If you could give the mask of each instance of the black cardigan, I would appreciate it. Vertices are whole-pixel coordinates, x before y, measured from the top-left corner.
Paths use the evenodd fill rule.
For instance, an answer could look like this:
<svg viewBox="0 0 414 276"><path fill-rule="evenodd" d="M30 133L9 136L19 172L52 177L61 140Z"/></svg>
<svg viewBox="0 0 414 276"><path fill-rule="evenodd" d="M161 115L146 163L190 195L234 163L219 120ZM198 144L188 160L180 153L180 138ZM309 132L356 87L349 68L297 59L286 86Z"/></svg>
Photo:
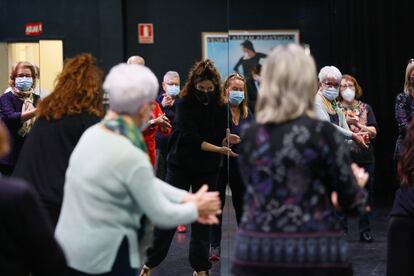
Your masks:
<svg viewBox="0 0 414 276"><path fill-rule="evenodd" d="M13 179L0 179L0 275L27 276L31 273L38 275L66 275L66 262L62 251L53 236L52 228L41 209L39 203L33 190L25 183L19 180Z"/></svg>
<svg viewBox="0 0 414 276"><path fill-rule="evenodd" d="M169 152L167 159L169 168L176 168L180 170L189 170L208 173L218 171L221 159L221 155L217 153L207 152L201 150L201 145L203 141L208 142L217 146L221 146L223 138L224 139L227 126L227 106L218 104L218 95L216 95L208 105L204 105L198 101L194 95L191 94L176 101L176 109L172 135L170 137L168 147Z"/></svg>
<svg viewBox="0 0 414 276"><path fill-rule="evenodd" d="M32 185L38 193L42 202L59 210L61 206L63 198L63 187L65 179L65 175L70 156L73 150L84 131L91 126L99 122L100 119L96 116L85 112L75 115L65 116L57 120L47 120L44 118L40 118L36 121L29 134L22 149L20 156L14 171L13 176L24 179Z"/></svg>

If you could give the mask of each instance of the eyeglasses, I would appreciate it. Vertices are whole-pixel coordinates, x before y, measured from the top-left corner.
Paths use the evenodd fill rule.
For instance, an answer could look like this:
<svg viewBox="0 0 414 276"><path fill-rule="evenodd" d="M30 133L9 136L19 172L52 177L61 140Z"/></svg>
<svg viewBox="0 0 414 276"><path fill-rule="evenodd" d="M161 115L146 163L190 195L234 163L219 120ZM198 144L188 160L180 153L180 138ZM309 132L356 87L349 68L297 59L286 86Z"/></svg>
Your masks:
<svg viewBox="0 0 414 276"><path fill-rule="evenodd" d="M342 89L350 88L351 89L355 89L355 85L351 84L347 85L340 85L339 87Z"/></svg>
<svg viewBox="0 0 414 276"><path fill-rule="evenodd" d="M330 82L322 82L323 85L330 87L338 88L340 85L338 83Z"/></svg>
<svg viewBox="0 0 414 276"><path fill-rule="evenodd" d="M29 78L33 76L30 74L19 74L17 75L15 76L17 77L21 77L19 78L24 77Z"/></svg>

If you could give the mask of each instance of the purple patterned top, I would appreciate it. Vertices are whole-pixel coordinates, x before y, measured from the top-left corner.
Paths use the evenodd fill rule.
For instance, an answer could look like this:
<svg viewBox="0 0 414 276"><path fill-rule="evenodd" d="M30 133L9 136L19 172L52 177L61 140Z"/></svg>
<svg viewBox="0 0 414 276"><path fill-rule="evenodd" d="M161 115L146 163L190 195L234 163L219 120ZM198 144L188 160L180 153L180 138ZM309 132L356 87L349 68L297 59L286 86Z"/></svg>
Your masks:
<svg viewBox="0 0 414 276"><path fill-rule="evenodd" d="M398 135L396 143L394 155L394 159L398 159L399 154L401 150L401 148L408 124L409 124L414 113L414 97L403 92L397 95L395 103L395 117L397 122L398 130Z"/></svg>
<svg viewBox="0 0 414 276"><path fill-rule="evenodd" d="M335 215L330 199L332 191L337 191L339 203L343 211L351 210L357 207L363 208L365 200L365 192L357 186L351 167L351 163L349 151L343 141L343 136L329 123L303 116L285 123L260 125L256 123L251 125L245 129L243 134L239 160L240 168L246 187L246 191L243 217L240 227L242 231L268 233L315 233L340 232L341 228Z"/></svg>

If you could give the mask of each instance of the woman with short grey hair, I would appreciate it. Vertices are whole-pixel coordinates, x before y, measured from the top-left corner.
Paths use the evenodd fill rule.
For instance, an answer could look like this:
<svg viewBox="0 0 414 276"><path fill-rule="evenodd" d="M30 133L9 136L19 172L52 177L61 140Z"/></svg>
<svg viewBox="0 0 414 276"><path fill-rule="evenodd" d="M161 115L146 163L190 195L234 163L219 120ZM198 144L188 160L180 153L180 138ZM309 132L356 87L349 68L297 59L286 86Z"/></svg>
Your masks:
<svg viewBox="0 0 414 276"><path fill-rule="evenodd" d="M235 256L233 266L234 275L308 275L329 276L352 275L352 269L348 259L346 239L342 233L340 224L336 218L334 206L347 210L363 208L365 195L362 188L366 183L368 175L356 166L351 167L350 157L342 136L330 123L314 119L314 92L316 88L316 68L313 58L297 45L291 44L275 48L269 55L263 67L261 84L257 106L257 123L252 123L246 127L241 139L239 162L243 180L246 187L243 214L235 244Z"/></svg>
<svg viewBox="0 0 414 276"><path fill-rule="evenodd" d="M102 87L109 92L110 110L102 122L86 130L72 154L67 171L62 210L56 230L56 236L65 253L69 266L76 275L108 275L137 275L139 267L143 260L138 253L148 235L149 230L147 218L158 227L168 228L197 221L207 224L217 223L216 214L220 213L220 203L217 192L207 192L207 186L202 187L196 194L190 194L185 191L175 188L158 179L154 175L140 130L145 129L151 110L150 102L155 99L158 89L158 83L154 74L146 66L121 64L112 68Z"/></svg>
<svg viewBox="0 0 414 276"><path fill-rule="evenodd" d="M364 139L364 133L355 133L351 131L346 120L346 117L338 106L336 100L339 95L339 88L342 77L342 75L338 68L334 66L325 66L320 71L318 75L319 83L319 89L315 97L315 109L316 117L321 120L331 122L340 133L344 136L346 140L353 141L362 148L367 148Z"/></svg>

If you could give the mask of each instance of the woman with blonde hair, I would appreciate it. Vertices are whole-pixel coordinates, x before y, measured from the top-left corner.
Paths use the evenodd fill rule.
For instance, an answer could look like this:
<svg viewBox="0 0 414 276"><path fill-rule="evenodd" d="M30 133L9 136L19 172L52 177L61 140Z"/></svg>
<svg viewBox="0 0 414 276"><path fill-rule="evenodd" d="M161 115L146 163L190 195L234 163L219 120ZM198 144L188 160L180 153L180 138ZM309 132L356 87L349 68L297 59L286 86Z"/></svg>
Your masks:
<svg viewBox="0 0 414 276"><path fill-rule="evenodd" d="M25 140L34 123L35 118L36 106L39 99L39 96L33 93L35 85L35 67L30 63L26 61L20 61L13 66L11 71L9 83L12 92L3 94L0 98L0 116L5 124L9 132L11 149L10 153L0 159L0 171L3 175L10 176L13 172L21 150Z"/></svg>
<svg viewBox="0 0 414 276"><path fill-rule="evenodd" d="M401 152L402 142L403 142L406 131L414 113L414 59L410 59L407 65L405 73L405 80L404 85L403 92L398 94L396 98L395 105L395 116L397 123L398 131L398 135L395 148L394 155L394 159L398 160Z"/></svg>
<svg viewBox="0 0 414 276"><path fill-rule="evenodd" d="M62 71L57 77L54 92L40 102L37 112L38 118L33 127L31 134L24 145L13 175L23 179L30 183L38 193L44 208L49 216L53 226L57 223L62 203L65 174L70 156L80 137L87 128L98 122L104 113L102 99L102 82L103 74L96 64L96 60L91 54L81 54L67 60Z"/></svg>
<svg viewBox="0 0 414 276"><path fill-rule="evenodd" d="M239 162L242 175L246 188L243 215L235 243L235 256L233 266L234 275L310 275L327 276L352 275L352 267L348 260L346 239L343 235L333 206L339 206L344 211L364 207L365 192L362 188L366 183L368 175L355 165L351 168L351 160L342 136L331 123L315 119L314 110L314 92L316 88L316 67L313 59L301 46L290 44L275 48L268 57L262 71L262 79L256 113L257 123L253 123L244 129L241 140Z"/></svg>
<svg viewBox="0 0 414 276"><path fill-rule="evenodd" d="M228 123L230 132L236 135L240 135L240 132L243 125L254 120L252 113L249 109L248 100L248 95L245 78L239 74L235 73L228 76L223 83L223 89L222 93L223 101L227 103L228 107ZM224 207L226 196L226 188L228 184L232 193L232 201L236 216L237 223L240 224L243 208L244 185L240 175L237 158L231 157L223 158L220 170L216 188L220 193L220 197L223 209ZM211 227L210 240L210 261L217 261L220 259L221 227L222 216L219 217L220 223ZM238 152L238 145L232 146L232 150L236 153Z"/></svg>

